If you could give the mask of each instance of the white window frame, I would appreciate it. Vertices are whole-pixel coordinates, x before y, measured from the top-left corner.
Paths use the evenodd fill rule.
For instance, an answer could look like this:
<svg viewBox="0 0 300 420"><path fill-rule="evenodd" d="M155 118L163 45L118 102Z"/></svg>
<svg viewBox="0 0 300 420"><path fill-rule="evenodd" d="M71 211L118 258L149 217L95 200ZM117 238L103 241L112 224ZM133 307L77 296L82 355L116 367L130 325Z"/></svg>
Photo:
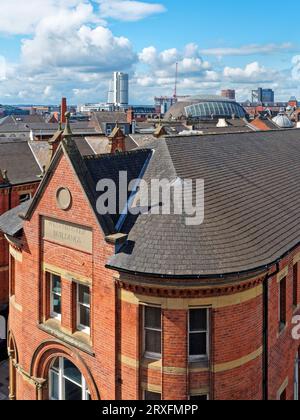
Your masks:
<svg viewBox="0 0 300 420"><path fill-rule="evenodd" d="M188 352L189 362L193 363L198 362L205 361L209 360L210 354L210 308L204 307L190 307L188 311ZM207 314L207 329L205 330L190 331L190 312L194 310L205 310ZM200 334L201 332L201 334L206 333L206 355L190 355L190 335L193 334Z"/></svg>
<svg viewBox="0 0 300 420"><path fill-rule="evenodd" d="M160 360L162 357L162 336L163 332L162 329L162 308L159 306L148 305L144 305L143 308L143 349L144 357L148 359L156 360ZM149 331L153 331L160 332L161 336L161 354L149 352L146 349L146 334L147 330ZM159 309L161 312L161 329L152 328L146 327L146 309Z"/></svg>
<svg viewBox="0 0 300 420"><path fill-rule="evenodd" d="M53 363L58 359L54 359L49 371L49 399L53 401L56 399L53 396L53 392L52 375L53 373L58 376L58 389L59 397L58 401L65 401L65 379L82 389L82 401L90 400L90 393L87 386L86 381L84 377L81 372L81 384L79 384L66 377L64 374L64 357L58 357L59 363L59 367L58 372L53 369Z"/></svg>
<svg viewBox="0 0 300 420"><path fill-rule="evenodd" d="M61 287L62 285L62 281L61 277L55 274L51 273L49 273L50 277L50 316L53 320L54 319L61 321L62 317L62 315L57 313L53 310L54 304L53 300L53 296L54 294L60 297L62 303L62 292L60 295L56 293L53 293L53 277L55 276L60 277Z"/></svg>
<svg viewBox="0 0 300 420"><path fill-rule="evenodd" d="M91 287L80 283L76 283L76 320L77 330L86 334L90 335L91 331ZM80 307L83 306L90 309L90 325L89 327L83 326L85 325L80 324ZM87 305L79 302L79 288L81 287L86 287L89 289L90 293L90 305Z"/></svg>

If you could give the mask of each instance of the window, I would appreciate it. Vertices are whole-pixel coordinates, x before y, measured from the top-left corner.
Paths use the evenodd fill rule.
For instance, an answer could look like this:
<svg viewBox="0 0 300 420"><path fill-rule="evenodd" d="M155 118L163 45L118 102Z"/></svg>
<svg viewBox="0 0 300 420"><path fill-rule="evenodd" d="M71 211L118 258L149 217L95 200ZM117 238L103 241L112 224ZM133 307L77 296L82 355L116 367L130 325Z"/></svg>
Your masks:
<svg viewBox="0 0 300 420"><path fill-rule="evenodd" d="M208 309L189 309L189 356L191 362L209 358L209 313Z"/></svg>
<svg viewBox="0 0 300 420"><path fill-rule="evenodd" d="M90 395L86 383L85 379L81 373L73 363L68 360L64 358L60 357L55 359L51 366L49 374L49 396L50 400L62 400L69 401L90 400Z"/></svg>
<svg viewBox="0 0 300 420"><path fill-rule="evenodd" d="M19 196L19 200L20 204L21 204L31 199L32 197L31 193L27 193L29 194L23 194Z"/></svg>
<svg viewBox="0 0 300 420"><path fill-rule="evenodd" d="M209 399L208 395L204 394L202 395L191 395L190 398L191 401L208 401Z"/></svg>
<svg viewBox="0 0 300 420"><path fill-rule="evenodd" d="M61 320L61 290L61 279L58 275L50 274L50 315L51 317L56 319Z"/></svg>
<svg viewBox="0 0 300 420"><path fill-rule="evenodd" d="M161 399L161 394L159 393L157 393L149 391L145 391L144 394L144 400L149 401L160 401Z"/></svg>
<svg viewBox="0 0 300 420"><path fill-rule="evenodd" d="M298 263L296 263L293 268L293 305L295 309L298 305Z"/></svg>
<svg viewBox="0 0 300 420"><path fill-rule="evenodd" d="M161 358L161 354L162 342L161 344L162 332L161 308L155 307L144 307L144 349L146 357L155 358Z"/></svg>
<svg viewBox="0 0 300 420"><path fill-rule="evenodd" d="M285 328L286 324L286 278L283 278L280 283L279 286L279 325L280 333Z"/></svg>
<svg viewBox="0 0 300 420"><path fill-rule="evenodd" d="M79 331L83 331L87 333L90 333L90 288L87 286L83 286L85 285L78 284L77 287L77 327Z"/></svg>

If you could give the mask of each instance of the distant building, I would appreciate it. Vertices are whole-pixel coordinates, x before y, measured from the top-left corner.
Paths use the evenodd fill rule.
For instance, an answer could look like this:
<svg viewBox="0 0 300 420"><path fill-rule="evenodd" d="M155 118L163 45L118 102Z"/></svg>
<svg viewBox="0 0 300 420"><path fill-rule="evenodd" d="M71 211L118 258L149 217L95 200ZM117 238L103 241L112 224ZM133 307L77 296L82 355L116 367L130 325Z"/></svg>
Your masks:
<svg viewBox="0 0 300 420"><path fill-rule="evenodd" d="M155 97L155 105L156 113L158 114L162 114L162 115L166 114L173 105L177 102L177 98L173 97L170 97L162 96L160 97Z"/></svg>
<svg viewBox="0 0 300 420"><path fill-rule="evenodd" d="M236 91L231 89L226 89L228 90L222 90L221 92L221 96L228 99L233 100L235 101L236 99Z"/></svg>
<svg viewBox="0 0 300 420"><path fill-rule="evenodd" d="M105 111L114 111L114 105L105 103L87 103L89 104L79 105L77 108L77 112L82 113L87 113Z"/></svg>
<svg viewBox="0 0 300 420"><path fill-rule="evenodd" d="M272 103L272 105L275 101L275 94L273 90L272 89L268 89L258 88L257 90L253 90L252 93L252 102L255 103Z"/></svg>
<svg viewBox="0 0 300 420"><path fill-rule="evenodd" d="M104 135L109 136L111 135L114 129L118 126L123 132L126 135L130 134L131 130L131 120L126 112L121 111L111 112L107 112L103 111L101 112L93 112L91 119L91 124L97 131Z"/></svg>
<svg viewBox="0 0 300 420"><path fill-rule="evenodd" d="M187 97L182 99L180 98L176 104L172 106L168 112L165 115L164 119L167 121L185 120L204 121L210 120L210 121L222 118L232 119L233 117L243 119L246 115L244 108L236 102L216 95L198 95Z"/></svg>
<svg viewBox="0 0 300 420"><path fill-rule="evenodd" d="M296 97L294 96L292 96L289 101L288 104L289 107L292 108L297 108L298 106L298 101Z"/></svg>
<svg viewBox="0 0 300 420"><path fill-rule="evenodd" d="M121 72L114 72L113 77L109 84L108 100L108 104L111 104L117 107L121 107L122 108L128 106L129 102L129 75Z"/></svg>

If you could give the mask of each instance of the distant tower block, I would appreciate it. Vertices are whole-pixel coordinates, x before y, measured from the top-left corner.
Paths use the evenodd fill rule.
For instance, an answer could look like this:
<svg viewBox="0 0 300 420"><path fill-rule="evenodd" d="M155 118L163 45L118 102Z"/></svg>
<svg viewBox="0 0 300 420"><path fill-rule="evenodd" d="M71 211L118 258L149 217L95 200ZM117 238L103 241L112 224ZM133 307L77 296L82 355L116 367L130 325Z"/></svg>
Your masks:
<svg viewBox="0 0 300 420"><path fill-rule="evenodd" d="M113 79L109 82L108 103L113 105L117 107L127 107L129 103L129 78L128 74L120 72L114 72Z"/></svg>

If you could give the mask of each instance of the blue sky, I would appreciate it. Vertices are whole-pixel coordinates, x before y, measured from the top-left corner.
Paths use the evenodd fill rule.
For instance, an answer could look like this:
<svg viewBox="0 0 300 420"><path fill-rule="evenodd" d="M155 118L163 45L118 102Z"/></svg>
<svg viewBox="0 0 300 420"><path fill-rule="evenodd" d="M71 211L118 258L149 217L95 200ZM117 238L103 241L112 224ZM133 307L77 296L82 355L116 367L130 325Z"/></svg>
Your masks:
<svg viewBox="0 0 300 420"><path fill-rule="evenodd" d="M113 70L129 71L131 79L131 103L152 103L154 95L172 94L176 62L179 62L179 94L217 93L223 88L236 88L239 100L249 99L251 90L259 85L275 88L277 100L287 100L292 95L300 96L298 85L300 78L300 50L294 28L297 28L300 6L296 2L292 8L276 7L276 2L254 0L250 3L238 3L234 0L212 2L172 0L152 1L110 0L31 0L25 4L24 0L11 0L1 6L0 25L0 103L57 103L61 95L66 95L73 104L106 100L108 81Z"/></svg>

